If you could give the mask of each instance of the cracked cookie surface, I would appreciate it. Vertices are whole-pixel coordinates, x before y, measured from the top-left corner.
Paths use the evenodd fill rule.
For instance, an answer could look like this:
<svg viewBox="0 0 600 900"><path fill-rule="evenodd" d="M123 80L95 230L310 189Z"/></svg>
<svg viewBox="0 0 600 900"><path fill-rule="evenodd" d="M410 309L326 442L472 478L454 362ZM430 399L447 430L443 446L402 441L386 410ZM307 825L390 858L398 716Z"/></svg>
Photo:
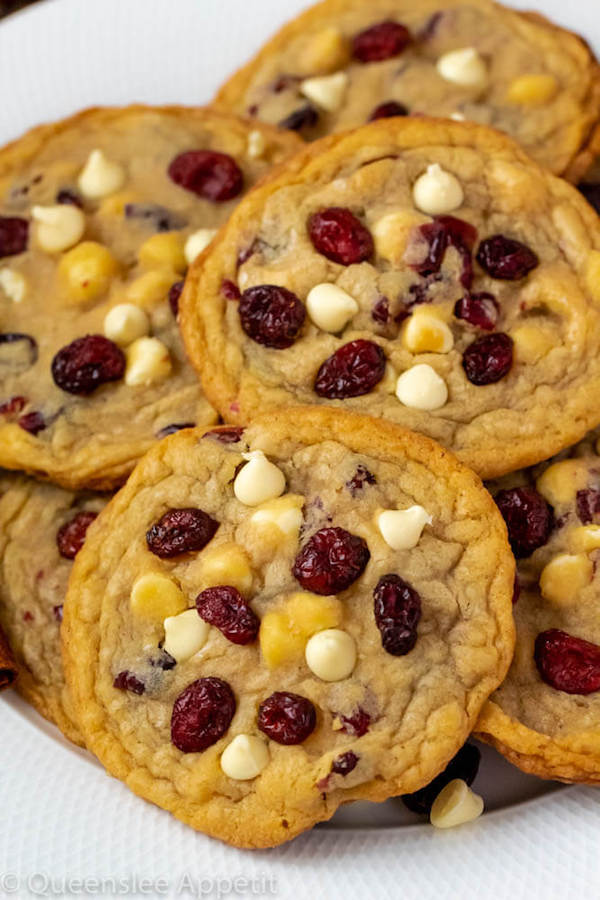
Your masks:
<svg viewBox="0 0 600 900"><path fill-rule="evenodd" d="M65 609L63 648L67 678L86 743L114 776L193 827L238 846L263 847L279 844L332 815L342 802L359 799L379 800L418 789L439 773L464 742L483 703L508 669L514 638L511 604L514 567L501 517L476 476L435 443L386 423L347 413L313 408L276 411L243 430L222 427L203 436L199 429L168 437L147 455L98 520L75 564Z"/></svg>

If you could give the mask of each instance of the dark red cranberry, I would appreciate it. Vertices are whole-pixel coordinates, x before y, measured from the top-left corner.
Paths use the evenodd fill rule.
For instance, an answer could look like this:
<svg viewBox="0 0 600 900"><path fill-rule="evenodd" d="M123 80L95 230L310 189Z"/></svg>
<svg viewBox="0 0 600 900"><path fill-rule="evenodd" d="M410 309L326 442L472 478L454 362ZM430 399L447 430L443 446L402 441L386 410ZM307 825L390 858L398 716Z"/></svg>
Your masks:
<svg viewBox="0 0 600 900"><path fill-rule="evenodd" d="M187 220L179 214L165 207L158 204L146 203L127 203L124 208L125 218L130 219L136 219L149 225L157 232L163 232L183 229L187 224Z"/></svg>
<svg viewBox="0 0 600 900"><path fill-rule="evenodd" d="M457 318L465 321L474 326L485 330L492 331L497 323L499 312L499 305L493 295L485 292L470 294L466 295L456 302L454 309L454 314Z"/></svg>
<svg viewBox="0 0 600 900"><path fill-rule="evenodd" d="M370 558L370 554L365 540L339 527L328 527L314 533L297 555L292 570L292 574L306 590L321 595L331 595L336 594L350 587L363 572Z"/></svg>
<svg viewBox="0 0 600 900"><path fill-rule="evenodd" d="M377 300L372 309L371 314L372 319L379 324L386 325L390 319L389 300L387 297L383 296Z"/></svg>
<svg viewBox="0 0 600 900"><path fill-rule="evenodd" d="M538 548L544 545L548 540L554 525L553 511L544 498L533 487L517 487L517 488L501 490L495 495L495 501L507 525L510 544L514 554L517 559L528 557Z"/></svg>
<svg viewBox="0 0 600 900"><path fill-rule="evenodd" d="M12 332L4 332L0 334L0 345L2 348L1 363L16 371L22 371L27 369L34 365L38 358L38 346L36 340L30 335L24 333Z"/></svg>
<svg viewBox="0 0 600 900"><path fill-rule="evenodd" d="M156 437L160 439L169 435L185 429L195 427L196 423L192 422L185 423L173 423L166 426L161 429L156 433Z"/></svg>
<svg viewBox="0 0 600 900"><path fill-rule="evenodd" d="M359 464L353 477L345 485L353 498L364 489L365 485L372 485L378 483L376 478L364 465Z"/></svg>
<svg viewBox="0 0 600 900"><path fill-rule="evenodd" d="M452 216L436 216L433 222L422 225L419 229L421 236L427 241L429 248L426 258L421 263L411 266L414 270L425 276L433 275L439 272L448 247L453 246L460 255L462 262L461 284L468 290L471 286L473 276L472 261L472 250L477 237L477 230L470 223Z"/></svg>
<svg viewBox="0 0 600 900"><path fill-rule="evenodd" d="M192 150L180 154L173 159L168 169L169 177L177 184L200 197L215 202L221 202L229 200L239 195L243 188L243 173L233 158L227 154L205 150Z"/></svg>
<svg viewBox="0 0 600 900"><path fill-rule="evenodd" d="M54 617L58 622L62 622L63 618L63 604L53 605L53 613Z"/></svg>
<svg viewBox="0 0 600 900"><path fill-rule="evenodd" d="M221 292L225 299L233 301L238 301L241 296L240 290L234 282L228 279L223 279L221 286Z"/></svg>
<svg viewBox="0 0 600 900"><path fill-rule="evenodd" d="M83 546L88 528L92 522L96 519L98 514L92 511L86 510L79 512L71 519L60 527L57 533L56 538L58 549L61 556L67 559L74 559Z"/></svg>
<svg viewBox="0 0 600 900"><path fill-rule="evenodd" d="M245 290L241 296L238 307L241 325L245 333L254 341L270 348L284 349L293 345L304 323L306 312L304 306L295 294L285 288L274 285L259 285Z"/></svg>
<svg viewBox="0 0 600 900"><path fill-rule="evenodd" d="M411 42L411 34L405 26L392 20L385 20L358 33L353 40L352 50L354 58L364 63L383 61L399 55Z"/></svg>
<svg viewBox="0 0 600 900"><path fill-rule="evenodd" d="M558 629L552 629L538 634L535 643L534 657L541 678L553 688L571 694L586 695L600 690L600 646L582 639L570 635Z"/></svg>
<svg viewBox="0 0 600 900"><path fill-rule="evenodd" d="M236 264L238 269L255 254L262 252L266 244L259 238L255 238L252 242L238 253Z"/></svg>
<svg viewBox="0 0 600 900"><path fill-rule="evenodd" d="M475 745L466 743L458 752L443 771L429 784L413 793L403 795L401 799L407 808L416 814L428 816L435 800L443 788L453 780L460 779L464 781L470 786L477 775L481 759L481 753Z"/></svg>
<svg viewBox="0 0 600 900"><path fill-rule="evenodd" d="M273 741L285 745L298 745L308 738L316 726L316 710L311 701L304 697L290 692L275 692L260 704L258 715L258 728Z"/></svg>
<svg viewBox="0 0 600 900"><path fill-rule="evenodd" d="M374 590L374 608L375 620L381 634L382 645L387 652L396 656L406 655L414 648L417 638L417 628L421 615L421 599L417 591L396 574L390 574L380 578Z"/></svg>
<svg viewBox="0 0 600 900"><path fill-rule="evenodd" d="M600 490L596 489L585 489L577 491L576 497L576 504L578 516L582 524L586 525L595 521L600 514Z"/></svg>
<svg viewBox="0 0 600 900"><path fill-rule="evenodd" d="M205 677L197 680L184 689L177 698L174 704L171 721L171 741L183 753L202 752L215 743L227 732L236 710L236 701L232 690L228 683L218 677Z"/></svg>
<svg viewBox="0 0 600 900"><path fill-rule="evenodd" d="M271 87L272 92L276 94L282 93L283 91L296 86L301 80L299 76L288 74L282 74L276 78Z"/></svg>
<svg viewBox="0 0 600 900"><path fill-rule="evenodd" d="M433 38L436 34L443 17L443 13L439 11L431 16L424 27L418 35L420 41L425 42Z"/></svg>
<svg viewBox="0 0 600 900"><path fill-rule="evenodd" d="M513 342L509 335L499 332L478 338L464 350L462 364L468 380L476 386L484 386L498 382L507 375L513 365Z"/></svg>
<svg viewBox="0 0 600 900"><path fill-rule="evenodd" d="M89 335L77 339L61 349L53 358L51 368L53 378L58 387L67 392L77 395L88 395L103 384L119 380L123 377L126 363L123 351L113 342L101 335Z"/></svg>
<svg viewBox="0 0 600 900"><path fill-rule="evenodd" d="M345 777L354 770L358 762L359 758L353 751L348 751L335 758L331 767L331 772Z"/></svg>
<svg viewBox="0 0 600 900"><path fill-rule="evenodd" d="M512 281L524 278L528 273L539 265L539 260L536 254L523 243L500 234L496 234L484 240L480 243L476 258L479 264L492 278Z"/></svg>
<svg viewBox="0 0 600 900"><path fill-rule="evenodd" d="M63 205L73 205L82 208L83 204L82 200L76 192L70 189L60 189L56 196L56 203Z"/></svg>
<svg viewBox="0 0 600 900"><path fill-rule="evenodd" d="M35 435L46 429L47 425L44 415L38 411L33 411L23 415L17 421L18 426L28 433Z"/></svg>
<svg viewBox="0 0 600 900"><path fill-rule="evenodd" d="M177 317L179 309L179 304L185 281L181 280L173 283L169 290L168 296L168 300L173 316Z"/></svg>
<svg viewBox="0 0 600 900"><path fill-rule="evenodd" d="M118 673L113 682L113 687L125 691L140 695L144 694L145 690L145 685L137 676L128 670L125 670Z"/></svg>
<svg viewBox="0 0 600 900"><path fill-rule="evenodd" d="M245 428L236 426L222 426L220 427L206 432L203 437L225 444L238 443L241 439Z"/></svg>
<svg viewBox="0 0 600 900"><path fill-rule="evenodd" d="M30 611L26 611L23 615L23 620L28 623L33 621L35 619Z"/></svg>
<svg viewBox="0 0 600 900"><path fill-rule="evenodd" d="M329 207L311 215L308 221L308 230L310 238L316 250L327 258L335 262L346 266L362 262L371 257L374 251L374 244L373 239L369 231L349 209L340 207Z"/></svg>
<svg viewBox="0 0 600 900"><path fill-rule="evenodd" d="M213 537L219 527L219 523L204 511L196 508L175 508L167 511L146 533L146 540L148 548L153 554L163 559L171 558L189 552L196 552L202 550Z"/></svg>
<svg viewBox="0 0 600 900"><path fill-rule="evenodd" d="M22 411L27 404L27 400L25 397L17 395L12 397L8 400L0 404L0 415L14 415Z"/></svg>
<svg viewBox="0 0 600 900"><path fill-rule="evenodd" d="M371 715L359 706L351 716L340 716L342 724L342 730L346 733L357 737L361 737L369 731L369 727L371 723Z"/></svg>
<svg viewBox="0 0 600 900"><path fill-rule="evenodd" d="M582 182L577 185L578 190L581 192L588 202L599 215L600 213L600 184L593 182Z"/></svg>
<svg viewBox="0 0 600 900"><path fill-rule="evenodd" d="M164 671L169 671L176 667L177 661L166 651L162 648L159 648L159 652L154 656L150 657L149 662L151 667L160 669Z"/></svg>
<svg viewBox="0 0 600 900"><path fill-rule="evenodd" d="M28 245L28 235L29 225L26 219L15 217L8 217L0 216L0 258L19 254L25 251Z"/></svg>
<svg viewBox="0 0 600 900"><path fill-rule="evenodd" d="M376 343L362 339L358 339L342 346L322 363L316 377L314 388L318 396L334 399L341 399L368 394L379 383L385 374L386 358L383 349Z"/></svg>
<svg viewBox="0 0 600 900"><path fill-rule="evenodd" d="M304 129L313 127L317 124L319 117L318 111L310 104L306 104L295 110L289 115L279 122L279 127L285 129L292 130L298 132Z"/></svg>
<svg viewBox="0 0 600 900"><path fill-rule="evenodd" d="M205 621L219 629L228 640L235 644L242 645L248 644L256 640L260 624L259 619L237 589L231 586L221 585L206 589L199 594L196 599L196 608L200 617Z"/></svg>
<svg viewBox="0 0 600 900"><path fill-rule="evenodd" d="M388 101L377 106L372 112L369 118L369 121L379 120L378 119L409 115L409 109L404 105L395 101Z"/></svg>

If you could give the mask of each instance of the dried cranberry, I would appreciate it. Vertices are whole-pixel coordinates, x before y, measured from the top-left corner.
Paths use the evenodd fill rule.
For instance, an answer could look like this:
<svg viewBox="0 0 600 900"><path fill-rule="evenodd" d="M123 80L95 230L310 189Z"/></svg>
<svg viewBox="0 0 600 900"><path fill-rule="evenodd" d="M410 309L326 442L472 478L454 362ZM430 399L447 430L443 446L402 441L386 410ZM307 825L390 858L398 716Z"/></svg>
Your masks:
<svg viewBox="0 0 600 900"><path fill-rule="evenodd" d="M493 330L497 322L499 314L499 305L493 295L485 292L470 294L466 295L456 302L454 309L454 315L459 319L463 320L476 327L489 331Z"/></svg>
<svg viewBox="0 0 600 900"><path fill-rule="evenodd" d="M458 752L442 772L429 784L413 793L403 795L401 799L408 809L416 814L429 816L434 802L441 790L452 780L459 779L464 781L470 786L477 775L481 759L481 753L475 745L466 743Z"/></svg>
<svg viewBox="0 0 600 900"><path fill-rule="evenodd" d="M232 690L228 683L218 677L204 677L195 681L182 691L174 703L171 721L171 741L183 753L202 752L215 743L227 732L236 709L236 701Z"/></svg>
<svg viewBox="0 0 600 900"><path fill-rule="evenodd" d="M523 278L540 264L536 254L524 244L516 240L508 238L500 234L496 234L484 240L480 243L476 258L480 266L493 278L501 280L518 280Z"/></svg>
<svg viewBox="0 0 600 900"><path fill-rule="evenodd" d="M582 193L590 205L594 208L596 212L600 214L600 184L592 182L582 182L577 185L578 190Z"/></svg>
<svg viewBox="0 0 600 900"><path fill-rule="evenodd" d="M379 324L384 325L388 323L390 316L389 299L382 295L374 305L371 312L372 319Z"/></svg>
<svg viewBox="0 0 600 900"><path fill-rule="evenodd" d="M371 715L359 706L356 711L350 716L340 716L342 724L342 729L345 733L361 737L369 731L369 727L371 723Z"/></svg>
<svg viewBox="0 0 600 900"><path fill-rule="evenodd" d="M255 238L252 242L238 253L236 264L238 269L255 254L262 252L266 244L259 238Z"/></svg>
<svg viewBox="0 0 600 900"><path fill-rule="evenodd" d="M46 429L47 425L44 415L38 411L33 411L23 415L17 421L18 426L28 433L35 435Z"/></svg>
<svg viewBox="0 0 600 900"><path fill-rule="evenodd" d="M295 110L289 115L283 119L278 123L280 128L291 130L298 132L306 128L311 128L317 124L319 117L318 111L310 104L306 104Z"/></svg>
<svg viewBox="0 0 600 900"><path fill-rule="evenodd" d="M462 364L468 380L474 385L481 386L492 384L497 382L507 375L513 364L513 341L507 334L500 332L478 338L464 350Z"/></svg>
<svg viewBox="0 0 600 900"><path fill-rule="evenodd" d="M183 229L187 224L187 220L179 214L165 207L158 204L146 203L127 203L124 208L125 218L130 219L137 219L148 224L157 232L163 232Z"/></svg>
<svg viewBox="0 0 600 900"><path fill-rule="evenodd" d="M73 205L82 208L83 204L82 200L76 192L70 189L60 189L56 196L56 203L63 205Z"/></svg>
<svg viewBox="0 0 600 900"><path fill-rule="evenodd" d="M310 238L316 250L330 260L346 266L362 262L372 256L374 249L373 239L369 231L349 209L341 207L329 207L311 215L308 221L308 230Z"/></svg>
<svg viewBox="0 0 600 900"><path fill-rule="evenodd" d="M544 545L548 540L554 524L553 511L544 498L532 487L518 487L517 488L501 490L495 495L495 501L506 523L511 547L516 558L521 559L529 556L538 548Z"/></svg>
<svg viewBox="0 0 600 900"><path fill-rule="evenodd" d="M418 35L420 41L425 42L433 38L436 34L443 17L443 13L439 11L431 16L424 27Z"/></svg>
<svg viewBox="0 0 600 900"><path fill-rule="evenodd" d="M379 383L385 374L386 358L383 349L376 343L361 338L342 346L322 363L317 374L314 388L317 395L331 399L342 399L367 394Z"/></svg>
<svg viewBox="0 0 600 900"><path fill-rule="evenodd" d="M372 485L378 483L376 478L364 465L359 464L353 477L345 485L352 497L355 497L359 492L363 490L365 485Z"/></svg>
<svg viewBox="0 0 600 900"><path fill-rule="evenodd" d="M388 101L377 106L372 112L369 118L369 121L399 116L405 116L409 115L409 111L407 107L400 103L395 101Z"/></svg>
<svg viewBox="0 0 600 900"><path fill-rule="evenodd" d="M60 527L56 536L56 540L59 552L61 556L67 559L74 559L83 546L88 528L92 522L96 519L98 514L88 510L79 512L71 519Z"/></svg>
<svg viewBox="0 0 600 900"><path fill-rule="evenodd" d="M113 682L113 687L125 691L140 695L144 694L145 690L145 685L137 676L128 670L125 670L118 673Z"/></svg>
<svg viewBox="0 0 600 900"><path fill-rule="evenodd" d="M187 552L196 552L202 550L212 538L219 527L219 523L201 509L193 508L175 508L167 511L146 533L146 540L148 548L153 554L163 559L171 558Z"/></svg>
<svg viewBox="0 0 600 900"><path fill-rule="evenodd" d="M272 740L283 745L292 745L299 744L306 740L313 731L316 725L316 713L314 705L307 698L291 692L275 692L260 704L258 715L258 728Z"/></svg>
<svg viewBox="0 0 600 900"><path fill-rule="evenodd" d="M244 290L239 302L239 313L241 325L245 333L253 340L262 345L276 349L284 349L293 345L304 323L306 313L305 308L297 296L285 288L274 285L260 285Z"/></svg>
<svg viewBox="0 0 600 900"><path fill-rule="evenodd" d="M600 690L600 646L556 629L552 629L538 634L535 643L534 658L541 678L553 688L571 694L586 695Z"/></svg>
<svg viewBox="0 0 600 900"><path fill-rule="evenodd" d="M396 574L390 574L380 578L373 592L375 620L381 634L382 645L387 652L396 656L406 655L414 648L417 638L417 628L421 615L421 599L417 591Z"/></svg>
<svg viewBox="0 0 600 900"><path fill-rule="evenodd" d="M240 291L236 284L232 281L228 279L223 279L221 286L221 293L227 300L236 301L240 299L241 295Z"/></svg>
<svg viewBox="0 0 600 900"><path fill-rule="evenodd" d="M63 604L53 605L53 614L56 621L61 622L63 621Z"/></svg>
<svg viewBox="0 0 600 900"><path fill-rule="evenodd" d="M88 335L77 339L61 349L53 358L51 368L53 378L58 387L67 392L77 395L88 395L104 383L120 380L123 376L125 369L125 357L122 350L113 342L101 335Z"/></svg>
<svg viewBox="0 0 600 900"><path fill-rule="evenodd" d="M0 334L0 347L2 347L0 358L0 363L10 368L15 372L25 370L34 365L38 358L38 346L36 340L28 334L15 332L4 332Z"/></svg>
<svg viewBox="0 0 600 900"><path fill-rule="evenodd" d="M214 202L221 202L229 200L239 195L243 188L243 176L242 172L232 157L226 154L207 150L192 150L180 154L173 159L168 169L169 176L175 183L201 197Z"/></svg>
<svg viewBox="0 0 600 900"><path fill-rule="evenodd" d="M322 529L313 534L298 554L292 568L292 574L306 590L321 595L329 595L336 594L350 587L363 572L370 558L370 554L365 540L339 527L331 527Z"/></svg>
<svg viewBox="0 0 600 900"><path fill-rule="evenodd" d="M27 400L25 397L17 395L12 397L8 400L0 404L0 415L13 415L22 411L27 404Z"/></svg>
<svg viewBox="0 0 600 900"><path fill-rule="evenodd" d="M470 288L473 276L472 263L472 250L477 237L477 230L470 223L452 216L436 216L433 222L420 226L419 231L422 237L427 241L429 248L426 258L421 263L411 266L414 270L425 276L433 275L439 272L448 247L453 246L460 255L462 262L461 284L466 288Z"/></svg>
<svg viewBox="0 0 600 900"><path fill-rule="evenodd" d="M400 54L411 43L411 34L405 26L392 20L385 20L358 33L353 40L352 50L354 58L364 63L387 60Z"/></svg>
<svg viewBox="0 0 600 900"><path fill-rule="evenodd" d="M173 316L177 317L179 310L179 304L185 281L181 280L173 283L169 290L168 296L168 300Z"/></svg>
<svg viewBox="0 0 600 900"><path fill-rule="evenodd" d="M244 645L252 642L256 639L260 625L258 618L236 588L226 585L221 585L206 589L199 594L196 599L196 606L198 613L203 620L219 629L228 640L235 644Z"/></svg>
<svg viewBox="0 0 600 900"><path fill-rule="evenodd" d="M160 439L169 435L185 429L195 427L196 423L192 422L186 423L173 423L166 426L161 429L156 433L156 437Z"/></svg>
<svg viewBox="0 0 600 900"><path fill-rule="evenodd" d="M27 250L29 225L26 219L15 217L6 217L0 216L0 258L19 254Z"/></svg>
<svg viewBox="0 0 600 900"><path fill-rule="evenodd" d="M352 751L347 751L334 760L331 767L331 772L345 777L354 770L358 762L359 757Z"/></svg>
<svg viewBox="0 0 600 900"><path fill-rule="evenodd" d="M282 93L283 91L295 86L302 80L298 76L289 74L283 74L278 76L271 86L272 92L276 94Z"/></svg>
<svg viewBox="0 0 600 900"><path fill-rule="evenodd" d="M600 516L600 490L596 489L585 489L577 491L576 498L577 513L582 524L586 525L594 522L597 516Z"/></svg>
<svg viewBox="0 0 600 900"><path fill-rule="evenodd" d="M236 426L223 426L206 432L202 437L214 440L220 443L226 444L239 443L244 432L244 428Z"/></svg>

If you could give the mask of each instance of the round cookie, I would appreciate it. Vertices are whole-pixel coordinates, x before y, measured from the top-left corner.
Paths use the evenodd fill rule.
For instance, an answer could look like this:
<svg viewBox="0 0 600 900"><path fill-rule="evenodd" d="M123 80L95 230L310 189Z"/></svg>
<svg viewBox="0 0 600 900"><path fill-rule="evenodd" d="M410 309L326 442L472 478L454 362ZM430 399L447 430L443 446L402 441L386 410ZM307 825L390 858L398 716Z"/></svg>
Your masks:
<svg viewBox="0 0 600 900"><path fill-rule="evenodd" d="M21 694L43 716L55 724L73 742L84 745L76 725L65 685L61 658L60 633L64 600L73 560L83 541L88 527L109 499L104 495L88 493L74 494L52 485L39 483L24 476L5 473L0 477L0 624L8 639L17 662L19 674L17 688Z"/></svg>
<svg viewBox="0 0 600 900"><path fill-rule="evenodd" d="M107 489L123 481L139 457L164 433L182 425L211 424L217 418L186 361L176 322L178 295L187 265L229 215L242 193L300 143L293 135L207 109L133 107L88 110L56 124L36 128L0 152L0 466L21 469L71 488L88 487Z"/></svg>
<svg viewBox="0 0 600 900"><path fill-rule="evenodd" d="M135 791L199 830L241 847L265 847L279 844L332 815L341 803L359 799L379 800L422 787L442 770L467 737L486 697L501 682L512 655L514 632L511 608L514 568L501 518L476 476L428 439L369 418L322 408L279 410L247 427L186 431L166 439L150 451L99 518L75 564L65 608L62 646L67 676L85 741L109 771ZM166 655L162 668L151 662L159 651Z"/></svg>
<svg viewBox="0 0 600 900"><path fill-rule="evenodd" d="M308 140L361 125L374 118L413 114L462 118L503 130L521 143L528 153L554 172L576 178L581 172L591 131L598 118L600 82L598 65L584 41L536 14L519 12L485 0L423 0L416 4L407 0L327 0L314 6L282 28L253 59L222 86L215 100L225 109L294 128Z"/></svg>
<svg viewBox="0 0 600 900"><path fill-rule="evenodd" d="M516 654L506 679L485 706L476 727L479 737L490 743L523 771L543 777L569 782L600 783L600 587L597 571L600 542L600 460L597 433L592 433L569 453L529 471L516 473L490 486L508 523L510 537L518 560L518 592L514 608L517 630Z"/></svg>
<svg viewBox="0 0 600 900"><path fill-rule="evenodd" d="M580 439L599 419L596 397L600 388L600 222L575 189L533 164L513 142L495 131L468 124L414 118L379 121L349 134L324 138L297 155L242 202L223 231L190 272L182 303L182 327L187 349L209 397L227 421L245 422L261 410L298 403L326 403L389 419L439 440L482 476L491 477L534 463Z"/></svg>

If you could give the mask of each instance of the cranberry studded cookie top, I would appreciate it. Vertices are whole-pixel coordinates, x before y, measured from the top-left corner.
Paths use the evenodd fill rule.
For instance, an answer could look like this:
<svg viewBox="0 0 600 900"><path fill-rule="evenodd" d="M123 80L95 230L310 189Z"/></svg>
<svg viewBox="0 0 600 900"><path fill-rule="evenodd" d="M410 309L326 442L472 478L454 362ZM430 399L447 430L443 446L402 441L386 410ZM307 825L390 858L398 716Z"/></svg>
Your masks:
<svg viewBox="0 0 600 900"><path fill-rule="evenodd" d="M136 790L202 830L245 847L278 844L333 813L341 802L362 797L376 799L421 788L440 772L464 742L477 710L501 679L511 657L514 565L498 510L475 477L430 441L385 423L341 412L317 408L275 413L247 428L185 431L167 438L144 459L94 527L94 535L76 559L63 630L68 677L86 740L111 772L136 780ZM90 680L80 676L91 667L98 675Z"/></svg>
<svg viewBox="0 0 600 900"><path fill-rule="evenodd" d="M0 152L0 465L47 476L69 487L96 486L109 489L123 480L145 450L172 428L214 423L216 418L185 358L176 320L186 268L208 243L244 192L300 142L294 135L207 110L132 107L127 109L92 109L63 122L35 130Z"/></svg>
<svg viewBox="0 0 600 900"><path fill-rule="evenodd" d="M538 16L530 17L487 0L359 0L326 0L307 10L268 41L258 55L230 79L220 90L215 101L226 109L295 130L308 140L359 126L373 119L411 115L447 117L490 125L509 134L524 146L529 154L555 172L577 174L586 157L585 149L598 114L600 82L596 63L583 41Z"/></svg>
<svg viewBox="0 0 600 900"><path fill-rule="evenodd" d="M510 541L518 559L519 596L516 601L517 650L508 678L484 709L477 729L522 769L550 778L598 783L600 768L600 585L597 571L600 549L600 461L597 432L593 432L566 457L505 478L497 485L491 485L496 501L506 521Z"/></svg>
<svg viewBox="0 0 600 900"><path fill-rule="evenodd" d="M600 388L600 224L577 191L538 168L511 141L489 130L457 123L405 118L374 122L351 134L327 138L312 145L242 202L200 266L191 271L180 316L187 349L209 396L227 422L245 422L261 410L296 403L325 403L387 418L435 437L485 477L495 476L564 449L600 417L591 399Z"/></svg>

